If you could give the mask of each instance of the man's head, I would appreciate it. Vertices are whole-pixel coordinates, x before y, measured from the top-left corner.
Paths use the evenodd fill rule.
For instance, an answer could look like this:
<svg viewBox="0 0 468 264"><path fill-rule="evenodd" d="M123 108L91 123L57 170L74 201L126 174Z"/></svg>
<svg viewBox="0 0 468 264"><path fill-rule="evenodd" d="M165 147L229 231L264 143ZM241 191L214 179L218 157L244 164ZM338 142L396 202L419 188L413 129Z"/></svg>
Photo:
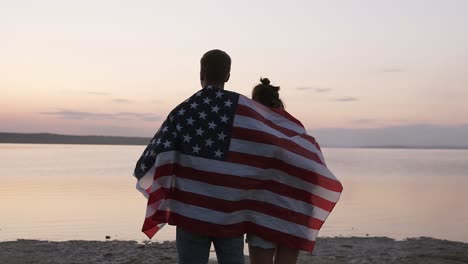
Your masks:
<svg viewBox="0 0 468 264"><path fill-rule="evenodd" d="M230 76L231 59L227 53L223 51L215 49L216 50L211 50L205 53L201 59L200 79L202 87L207 87L205 86L211 85L215 86L219 88L224 88L224 83L228 81Z"/></svg>

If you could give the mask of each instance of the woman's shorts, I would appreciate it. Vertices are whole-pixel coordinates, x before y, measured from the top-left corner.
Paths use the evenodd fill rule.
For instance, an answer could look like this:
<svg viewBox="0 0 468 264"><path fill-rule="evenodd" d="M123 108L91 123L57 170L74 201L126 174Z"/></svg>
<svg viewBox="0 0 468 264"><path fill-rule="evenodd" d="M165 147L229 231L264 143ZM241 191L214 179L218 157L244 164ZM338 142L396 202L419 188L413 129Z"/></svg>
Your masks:
<svg viewBox="0 0 468 264"><path fill-rule="evenodd" d="M247 243L251 246L258 247L266 249L274 249L276 248L276 244L273 243L255 235L251 234L247 234L246 237L246 243Z"/></svg>

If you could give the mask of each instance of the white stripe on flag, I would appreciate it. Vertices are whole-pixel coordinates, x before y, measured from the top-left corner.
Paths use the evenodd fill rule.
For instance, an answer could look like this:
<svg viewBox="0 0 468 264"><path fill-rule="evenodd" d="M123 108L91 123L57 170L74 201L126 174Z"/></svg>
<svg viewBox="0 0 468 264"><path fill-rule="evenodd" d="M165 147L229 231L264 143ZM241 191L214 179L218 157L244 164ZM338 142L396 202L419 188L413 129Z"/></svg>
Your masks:
<svg viewBox="0 0 468 264"><path fill-rule="evenodd" d="M141 192L147 199L148 197L148 193L145 191L152 186L153 182L154 175L155 171L155 166L153 166L143 177L139 179L136 185L137 190Z"/></svg>
<svg viewBox="0 0 468 264"><path fill-rule="evenodd" d="M266 170L246 165L202 158L179 153L178 158L178 164L185 167L190 167L197 170L230 175L239 177L241 182L242 178L247 178L263 180L274 180L280 183L303 190L307 191L322 198L332 202L336 202L340 194L338 193L304 181L277 170ZM172 163L175 150L170 152L163 152L158 155L159 161L159 166ZM331 172L326 175L332 176ZM157 184L156 180L153 184ZM153 189L157 188L156 185Z"/></svg>
<svg viewBox="0 0 468 264"><path fill-rule="evenodd" d="M249 99L244 96L240 95L238 103L241 105L243 105L252 109L256 112L258 113L265 118L269 120L275 124L294 131L301 134L306 132L304 128L282 116L281 115L270 110L264 106Z"/></svg>
<svg viewBox="0 0 468 264"><path fill-rule="evenodd" d="M317 149L316 146L309 141L299 136L290 137L275 129L268 126L262 122L250 117L243 116L239 115L236 115L234 121L234 126L249 129L253 129L271 134L279 138L286 139L291 141L301 146L318 155L321 161L325 162L324 158L320 150Z"/></svg>
<svg viewBox="0 0 468 264"><path fill-rule="evenodd" d="M226 213L187 204L174 200L168 200L163 204L167 207L160 210L165 210L166 208L172 212L194 219L221 225L227 225L239 223L247 221L252 222L265 227L276 230L280 232L289 234L309 240L314 240L318 233L318 230L311 229L304 226L300 225L277 218L254 211L246 210L237 211L230 213Z"/></svg>
<svg viewBox="0 0 468 264"><path fill-rule="evenodd" d="M325 166L321 164L297 154L286 150L280 147L272 145L237 139L231 139L230 151L234 151L249 154L265 157L272 158L279 158L274 155L281 149L281 159L285 162L293 166L310 171L312 171L325 177L331 179L338 181L332 172Z"/></svg>

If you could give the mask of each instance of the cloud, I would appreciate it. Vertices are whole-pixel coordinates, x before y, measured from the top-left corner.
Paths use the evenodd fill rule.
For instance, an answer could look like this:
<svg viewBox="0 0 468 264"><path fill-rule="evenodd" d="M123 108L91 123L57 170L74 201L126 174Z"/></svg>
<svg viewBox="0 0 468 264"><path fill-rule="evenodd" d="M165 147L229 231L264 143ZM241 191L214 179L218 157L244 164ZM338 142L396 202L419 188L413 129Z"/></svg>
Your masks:
<svg viewBox="0 0 468 264"><path fill-rule="evenodd" d="M96 95L101 96L110 95L110 93L105 92L89 91L88 90L88 94L92 95Z"/></svg>
<svg viewBox="0 0 468 264"><path fill-rule="evenodd" d="M133 118L140 119L146 121L157 121L161 120L161 116L153 114L147 113L128 112L120 112L116 114L123 118Z"/></svg>
<svg viewBox="0 0 468 264"><path fill-rule="evenodd" d="M133 103L133 101L131 100L119 98L111 100L116 103L122 104Z"/></svg>
<svg viewBox="0 0 468 264"><path fill-rule="evenodd" d="M48 112L43 112L40 114L55 116L59 118L67 119L72 120L97 119L118 120L124 120L133 119L145 121L157 121L161 120L161 116L155 114L149 113L128 112L106 113L100 113L79 111L65 110L58 110L60 111Z"/></svg>
<svg viewBox="0 0 468 264"><path fill-rule="evenodd" d="M295 89L300 90L302 91L303 90L311 90L315 88L312 87L298 87Z"/></svg>
<svg viewBox="0 0 468 264"><path fill-rule="evenodd" d="M84 112L80 111L64 110L58 110L60 111L52 112L43 112L40 114L51 115L56 116L61 118L68 119L78 120L85 119L96 119L109 118L113 118L113 114L104 113L100 113Z"/></svg>
<svg viewBox="0 0 468 264"><path fill-rule="evenodd" d="M381 71L385 73L397 73L404 72L404 69L396 67L390 67L386 68L383 68Z"/></svg>
<svg viewBox="0 0 468 264"><path fill-rule="evenodd" d="M351 120L352 123L359 124L372 124L377 122L377 120L375 119L366 118L363 118L359 119Z"/></svg>
<svg viewBox="0 0 468 264"><path fill-rule="evenodd" d="M329 92L333 89L329 88L322 88L306 87L299 87L295 89L298 89L296 90L304 91L309 90L313 90L318 93L322 93Z"/></svg>
<svg viewBox="0 0 468 264"><path fill-rule="evenodd" d="M329 92L333 89L329 88L317 88L314 90L318 93L322 93Z"/></svg>
<svg viewBox="0 0 468 264"><path fill-rule="evenodd" d="M156 115L149 115L141 118L142 120L150 122L159 121L161 120L161 117Z"/></svg>
<svg viewBox="0 0 468 264"><path fill-rule="evenodd" d="M343 97L342 97L334 99L335 101L344 102L348 102L357 101L358 99L358 98L347 96Z"/></svg>

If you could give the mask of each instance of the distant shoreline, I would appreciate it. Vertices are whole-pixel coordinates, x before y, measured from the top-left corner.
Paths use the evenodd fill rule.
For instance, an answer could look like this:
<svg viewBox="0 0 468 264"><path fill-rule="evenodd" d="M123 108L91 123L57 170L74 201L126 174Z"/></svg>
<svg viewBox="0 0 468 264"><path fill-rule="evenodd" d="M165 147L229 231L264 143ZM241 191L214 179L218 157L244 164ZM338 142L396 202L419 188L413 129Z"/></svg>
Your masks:
<svg viewBox="0 0 468 264"><path fill-rule="evenodd" d="M6 133L0 132L0 144L67 144L90 145L146 145L150 142L151 138L139 137L109 136L105 136L87 135L83 136L79 135L67 135L47 133ZM325 145L324 148L355 148L378 149L439 149L462 150L468 149L468 146L415 146L393 145L360 146L341 146Z"/></svg>
<svg viewBox="0 0 468 264"><path fill-rule="evenodd" d="M69 135L65 135L46 133L0 133L0 143L19 144L75 144L86 145L90 144L95 145L147 145L151 138L137 137L108 136L97 136L91 135L87 136Z"/></svg>
<svg viewBox="0 0 468 264"><path fill-rule="evenodd" d="M388 145L383 145L381 146L323 146L323 148L347 148L354 149L358 148L365 149L432 149L436 150L440 149L441 150L445 149L446 150L467 150L468 146L408 146Z"/></svg>

